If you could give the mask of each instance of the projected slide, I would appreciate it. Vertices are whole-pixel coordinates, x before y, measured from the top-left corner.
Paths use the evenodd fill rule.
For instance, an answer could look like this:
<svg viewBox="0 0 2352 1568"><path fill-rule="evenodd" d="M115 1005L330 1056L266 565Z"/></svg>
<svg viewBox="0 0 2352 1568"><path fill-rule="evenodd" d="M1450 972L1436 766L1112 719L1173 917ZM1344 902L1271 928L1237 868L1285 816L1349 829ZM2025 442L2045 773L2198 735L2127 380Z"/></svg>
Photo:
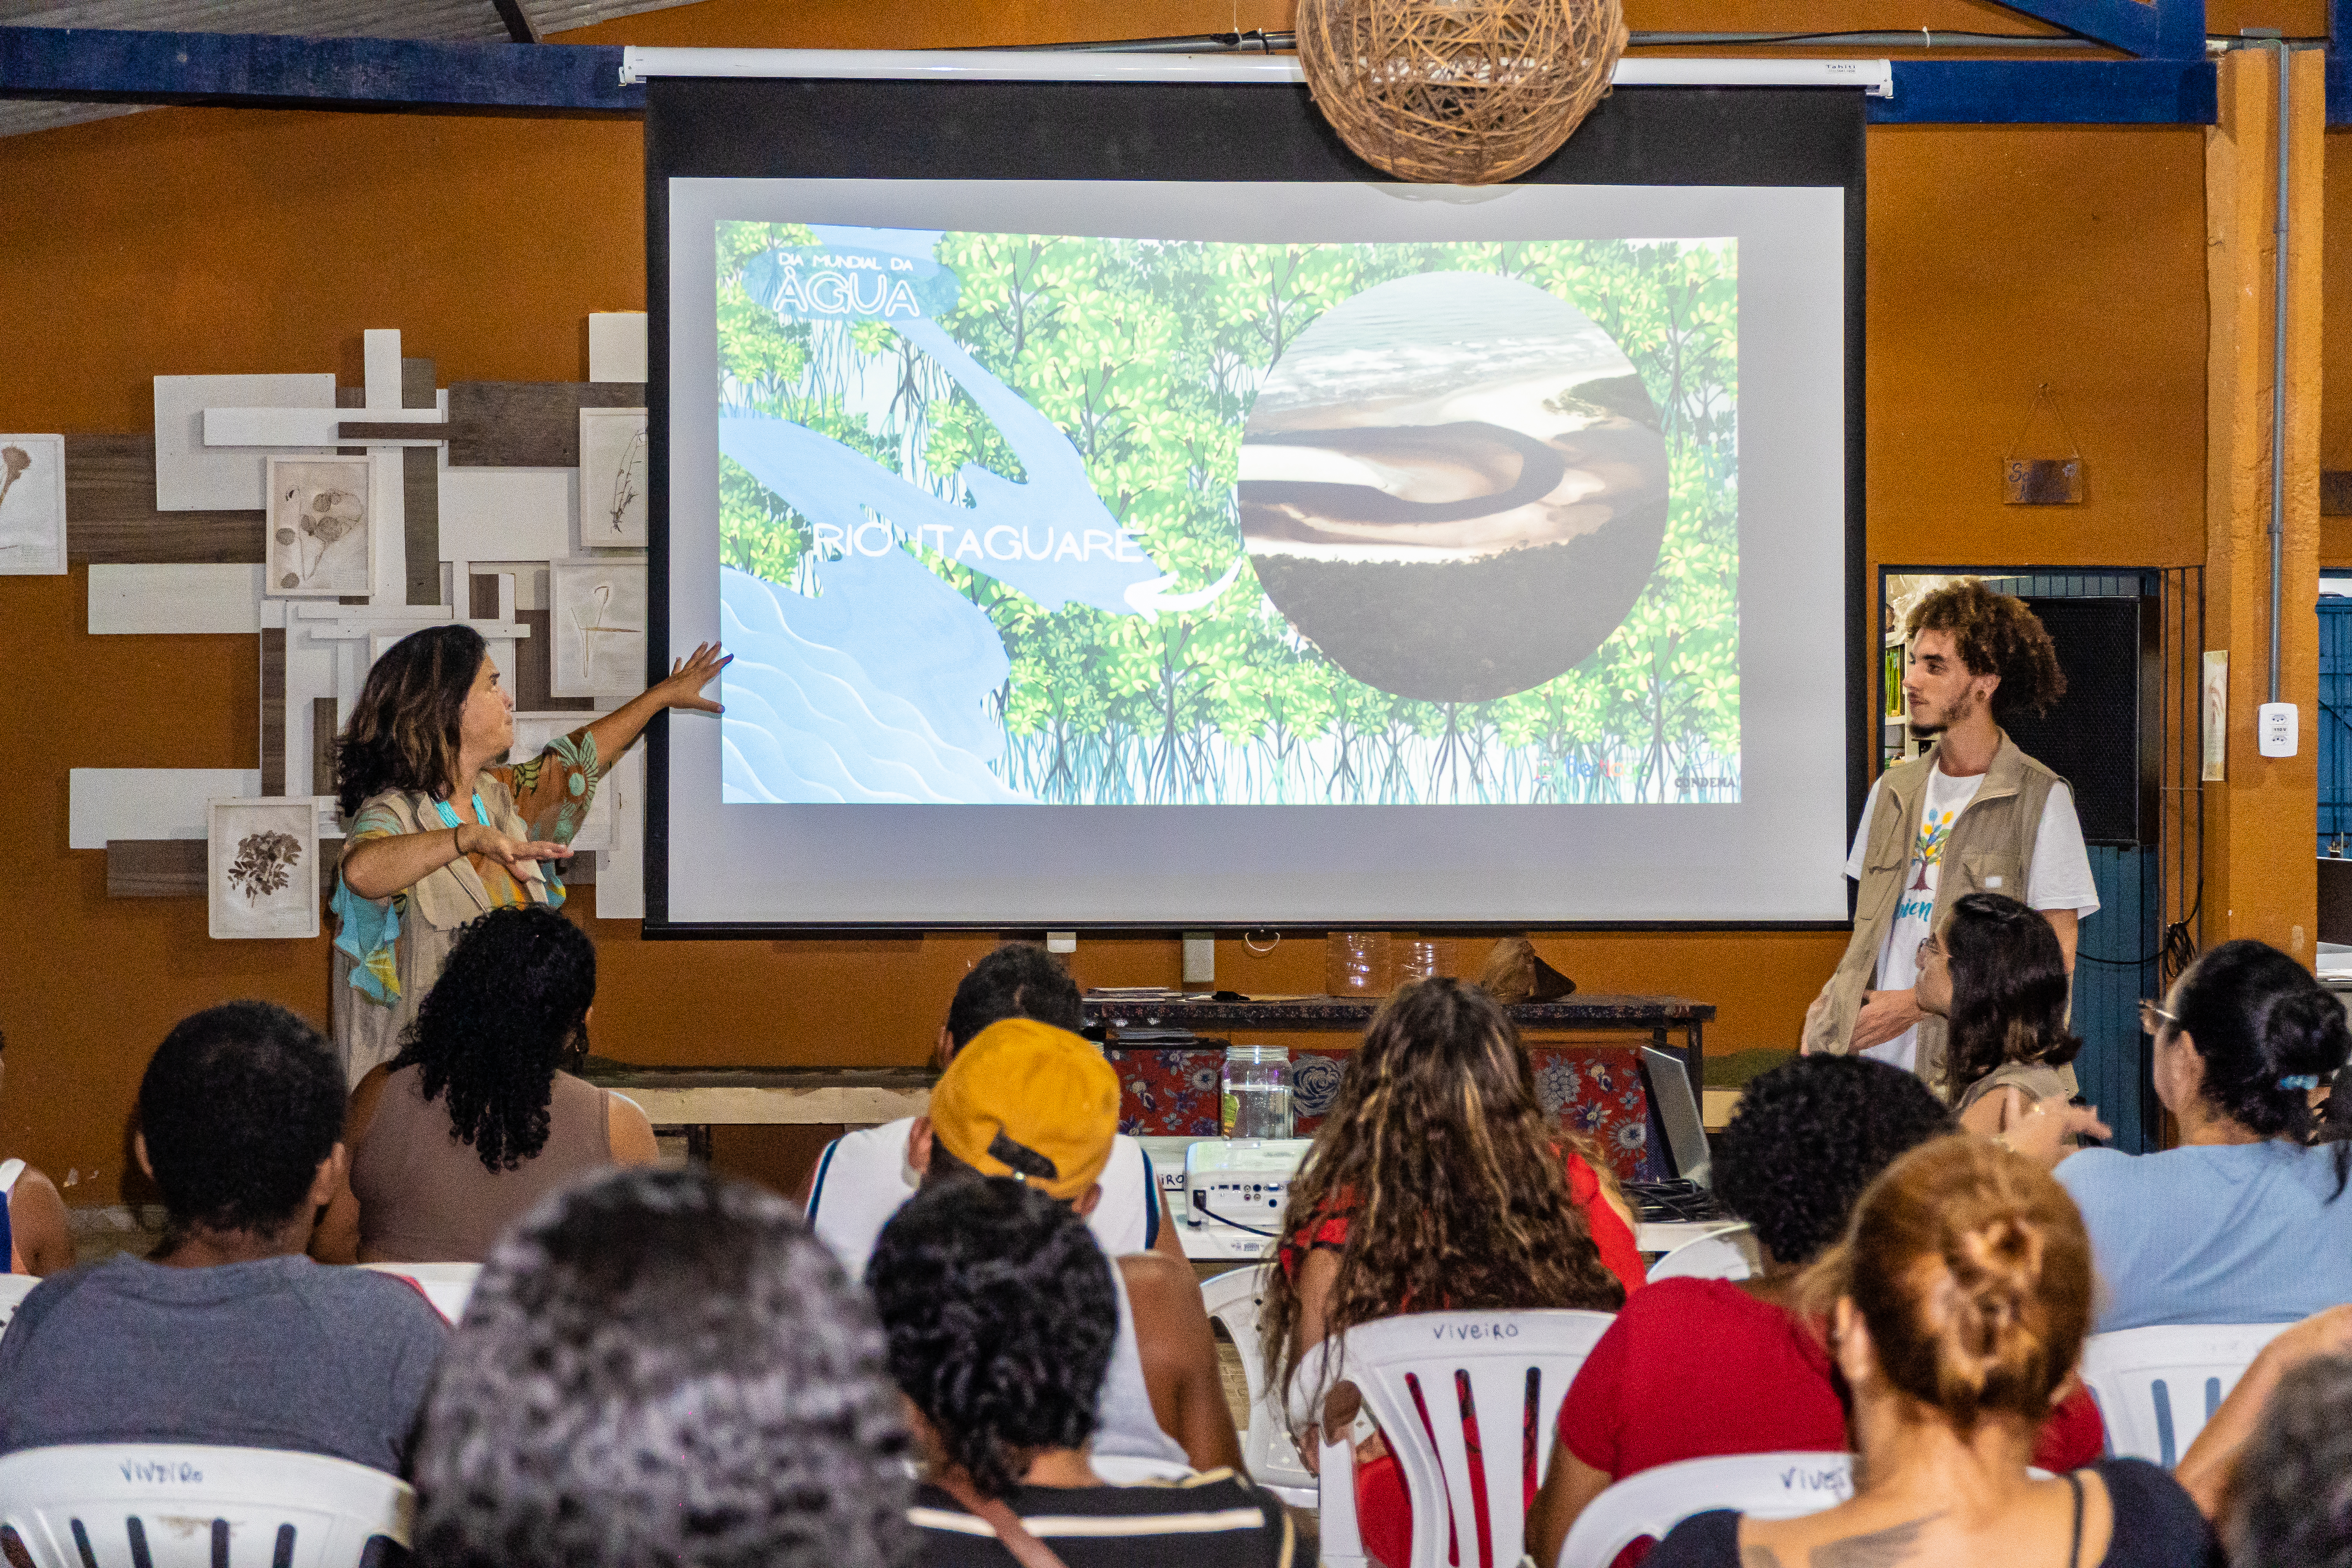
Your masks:
<svg viewBox="0 0 2352 1568"><path fill-rule="evenodd" d="M713 220L719 631L730 650L719 774L723 803L1131 805L1732 804L1741 800L1738 241L1723 236L1457 242L1256 243L838 226Z"/></svg>

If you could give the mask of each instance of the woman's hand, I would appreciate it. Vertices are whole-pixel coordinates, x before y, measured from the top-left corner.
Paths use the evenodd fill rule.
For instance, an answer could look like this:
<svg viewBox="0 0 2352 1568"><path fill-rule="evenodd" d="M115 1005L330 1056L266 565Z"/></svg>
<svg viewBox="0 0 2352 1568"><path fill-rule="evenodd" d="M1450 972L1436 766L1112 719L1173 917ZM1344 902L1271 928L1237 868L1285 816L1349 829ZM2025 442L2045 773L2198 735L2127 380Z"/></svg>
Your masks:
<svg viewBox="0 0 2352 1568"><path fill-rule="evenodd" d="M502 866L518 882L527 880L527 868L534 863L569 858L574 852L569 846L550 841L515 840L479 824L464 824L453 830L456 847L460 854L479 855Z"/></svg>
<svg viewBox="0 0 2352 1568"><path fill-rule="evenodd" d="M670 675L617 710L588 726L594 742L600 773L609 771L656 714L669 708L716 713L724 711L721 703L702 695L702 689L717 679L731 658L717 643L700 644L690 656L676 661Z"/></svg>
<svg viewBox="0 0 2352 1568"><path fill-rule="evenodd" d="M651 689L648 694L662 707L688 709L704 711L723 712L723 705L700 694L704 687L716 679L733 656L725 654L719 644L699 644L691 656L674 661L672 675Z"/></svg>
<svg viewBox="0 0 2352 1568"><path fill-rule="evenodd" d="M2112 1130L2100 1120L2095 1107L2077 1107L2055 1096L2034 1102L2032 1108L2010 1125L1998 1140L2012 1151L2050 1170L2074 1150L2065 1142L2070 1136L2082 1135L2104 1140L2112 1136Z"/></svg>

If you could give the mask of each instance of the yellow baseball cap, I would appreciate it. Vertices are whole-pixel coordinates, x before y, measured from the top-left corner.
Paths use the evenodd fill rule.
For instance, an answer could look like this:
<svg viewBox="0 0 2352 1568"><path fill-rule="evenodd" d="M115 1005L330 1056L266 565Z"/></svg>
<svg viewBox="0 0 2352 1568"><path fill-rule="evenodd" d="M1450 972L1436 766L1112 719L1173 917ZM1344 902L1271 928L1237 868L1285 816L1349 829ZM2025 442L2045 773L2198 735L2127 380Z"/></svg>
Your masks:
<svg viewBox="0 0 2352 1568"><path fill-rule="evenodd" d="M1120 1089L1117 1075L1097 1047L1076 1035L1033 1019L1003 1019L980 1032L958 1052L932 1091L929 1112L935 1140L957 1159L986 1176L1014 1175L1059 1201L1075 1201L1097 1182L1108 1161L1118 1125Z"/></svg>

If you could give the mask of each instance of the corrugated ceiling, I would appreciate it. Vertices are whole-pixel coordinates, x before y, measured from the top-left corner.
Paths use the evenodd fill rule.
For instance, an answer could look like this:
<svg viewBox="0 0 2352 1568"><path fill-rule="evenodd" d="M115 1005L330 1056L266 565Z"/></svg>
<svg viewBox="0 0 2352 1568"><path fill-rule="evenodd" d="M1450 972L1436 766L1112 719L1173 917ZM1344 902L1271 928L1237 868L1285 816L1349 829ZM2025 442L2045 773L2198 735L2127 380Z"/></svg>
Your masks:
<svg viewBox="0 0 2352 1568"><path fill-rule="evenodd" d="M506 41L509 34L490 0L0 0L0 25L143 30ZM614 18L693 3L689 0L522 0L523 9L544 37ZM136 106L0 100L0 135L15 135L135 112Z"/></svg>

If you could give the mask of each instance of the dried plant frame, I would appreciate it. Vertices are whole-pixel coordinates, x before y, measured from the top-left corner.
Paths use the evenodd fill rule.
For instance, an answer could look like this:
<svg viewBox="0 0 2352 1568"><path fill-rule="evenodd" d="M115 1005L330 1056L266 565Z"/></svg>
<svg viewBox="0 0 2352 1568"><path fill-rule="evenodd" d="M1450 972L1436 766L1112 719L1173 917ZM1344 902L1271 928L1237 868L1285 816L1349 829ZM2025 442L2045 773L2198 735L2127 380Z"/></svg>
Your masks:
<svg viewBox="0 0 2352 1568"><path fill-rule="evenodd" d="M336 598L370 596L373 592L373 536L378 498L384 489L376 470L386 461L383 454L343 457L268 458L265 463L266 598Z"/></svg>
<svg viewBox="0 0 2352 1568"><path fill-rule="evenodd" d="M641 557L550 563L551 696L570 698L635 695L646 687L648 608L646 567Z"/></svg>
<svg viewBox="0 0 2352 1568"><path fill-rule="evenodd" d="M61 574L67 571L66 500L64 437L60 435L0 435L0 574Z"/></svg>
<svg viewBox="0 0 2352 1568"><path fill-rule="evenodd" d="M207 805L207 890L209 935L219 940L313 938L320 933L318 803L314 796L213 798Z"/></svg>
<svg viewBox="0 0 2352 1568"><path fill-rule="evenodd" d="M649 542L649 416L646 408L583 407L579 414L580 495L579 525L582 548L646 547Z"/></svg>

